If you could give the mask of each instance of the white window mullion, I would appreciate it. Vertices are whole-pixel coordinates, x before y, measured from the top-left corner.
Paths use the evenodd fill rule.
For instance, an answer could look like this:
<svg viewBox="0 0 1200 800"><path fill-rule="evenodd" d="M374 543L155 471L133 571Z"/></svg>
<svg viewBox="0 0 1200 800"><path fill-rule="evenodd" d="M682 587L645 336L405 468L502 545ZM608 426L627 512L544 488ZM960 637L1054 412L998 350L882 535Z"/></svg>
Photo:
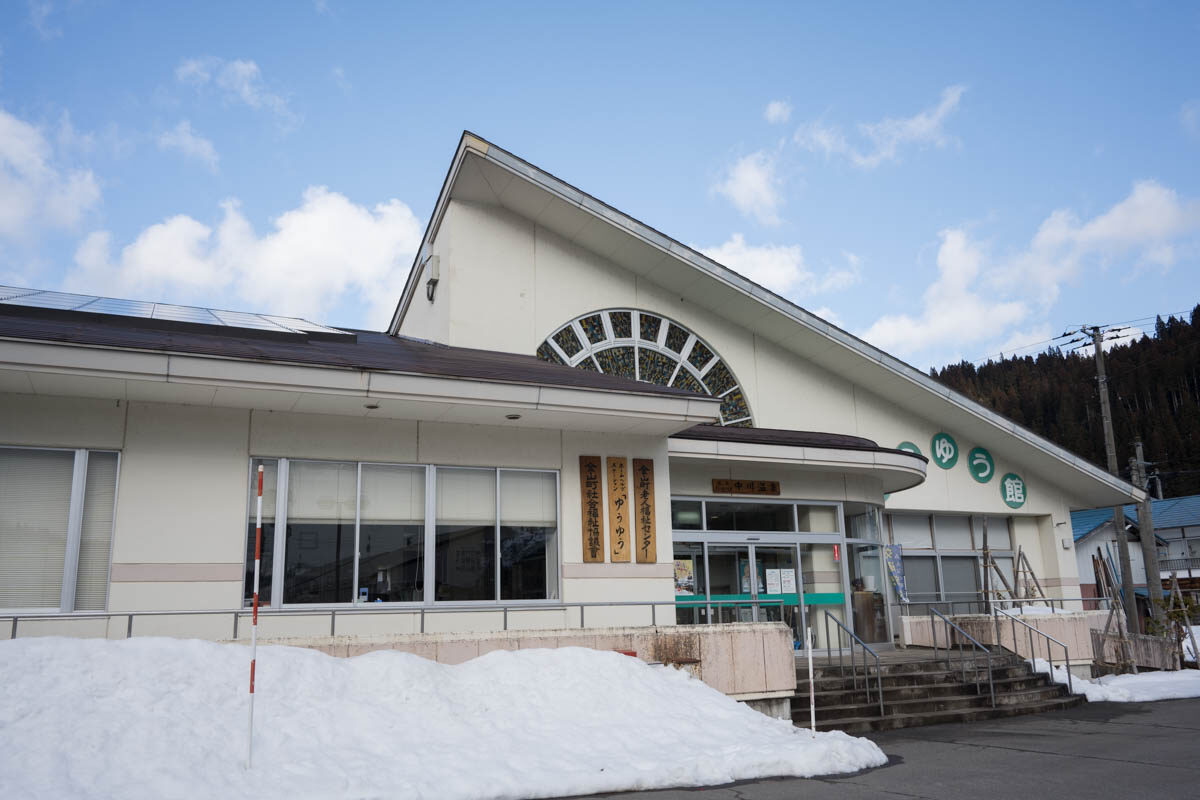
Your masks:
<svg viewBox="0 0 1200 800"><path fill-rule="evenodd" d="M87 470L88 450L80 449L75 451L72 479L66 546L64 561L60 610L66 614L74 611L82 521Z"/></svg>
<svg viewBox="0 0 1200 800"><path fill-rule="evenodd" d="M270 603L273 608L282 607L285 573L284 560L286 556L286 539L289 464L288 459L280 458L277 463L276 492L276 502L272 559L272 582Z"/></svg>
<svg viewBox="0 0 1200 800"><path fill-rule="evenodd" d="M436 484L437 478L436 467L427 464L426 468L425 495L425 538L423 568L423 584L422 595L424 604L431 605L434 597L436 575L435 568L437 508L436 503Z"/></svg>
<svg viewBox="0 0 1200 800"><path fill-rule="evenodd" d="M351 602L357 605L359 594L359 564L360 542L361 506L362 484L362 465L359 461L356 465L355 525L354 538L353 567L353 581Z"/></svg>
<svg viewBox="0 0 1200 800"><path fill-rule="evenodd" d="M495 512L494 535L495 566L494 570L495 580L495 590L494 597L498 602L502 597L501 586L501 566L500 525L500 471L498 467L494 472L495 478Z"/></svg>

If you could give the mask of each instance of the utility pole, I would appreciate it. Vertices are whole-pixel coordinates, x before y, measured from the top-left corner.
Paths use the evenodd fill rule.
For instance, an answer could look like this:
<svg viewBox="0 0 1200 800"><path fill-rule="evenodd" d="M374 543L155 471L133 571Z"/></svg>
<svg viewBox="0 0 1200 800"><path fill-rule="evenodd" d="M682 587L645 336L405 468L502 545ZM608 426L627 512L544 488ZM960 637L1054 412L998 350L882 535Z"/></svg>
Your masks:
<svg viewBox="0 0 1200 800"><path fill-rule="evenodd" d="M1083 326L1075 332L1091 338L1097 369L1097 378L1106 448L1107 466L1110 473L1119 478L1116 449L1102 343L1104 339L1105 329L1099 326ZM1137 623L1136 599L1134 595L1123 504L1119 504L1114 507L1113 521L1120 565L1123 602L1127 624L1133 632L1141 632L1133 628Z"/></svg>
<svg viewBox="0 0 1200 800"><path fill-rule="evenodd" d="M1143 456L1143 442L1137 439L1135 446L1136 458L1130 460L1132 481L1135 486L1146 489L1146 498L1140 503L1138 516L1141 547L1146 574L1148 603L1152 618L1159 621L1161 615L1161 611L1156 602L1161 600L1162 585L1153 520L1152 498L1149 492L1149 480L1146 469L1147 465Z"/></svg>

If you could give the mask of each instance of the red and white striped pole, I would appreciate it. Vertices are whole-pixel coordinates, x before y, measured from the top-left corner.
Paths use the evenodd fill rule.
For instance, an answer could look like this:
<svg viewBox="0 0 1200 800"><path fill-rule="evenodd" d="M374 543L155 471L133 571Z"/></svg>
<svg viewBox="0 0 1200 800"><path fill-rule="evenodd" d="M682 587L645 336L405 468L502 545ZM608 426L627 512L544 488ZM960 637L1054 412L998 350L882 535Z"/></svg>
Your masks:
<svg viewBox="0 0 1200 800"><path fill-rule="evenodd" d="M249 720L247 762L247 769L252 766L254 700L257 636L262 538L262 500L264 467L260 464L257 471L256 531L254 573L252 623L251 636L252 656L250 666L249 689Z"/></svg>

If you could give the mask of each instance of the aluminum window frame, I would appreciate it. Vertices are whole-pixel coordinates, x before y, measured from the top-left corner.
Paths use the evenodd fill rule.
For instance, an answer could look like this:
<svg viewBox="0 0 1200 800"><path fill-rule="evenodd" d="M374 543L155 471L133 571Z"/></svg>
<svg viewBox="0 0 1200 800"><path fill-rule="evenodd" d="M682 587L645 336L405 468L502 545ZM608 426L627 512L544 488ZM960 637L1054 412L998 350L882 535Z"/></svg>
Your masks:
<svg viewBox="0 0 1200 800"><path fill-rule="evenodd" d="M252 475L254 461L275 461L277 466L275 538L272 554L273 565L284 565L286 556L287 503L291 462L313 462L356 465L354 575L354 586L351 600L331 603L287 603L283 602L284 570L272 581L271 603L274 608L301 609L339 609L365 606L400 609L440 607L461 607L466 610L521 606L536 607L561 605L563 590L563 549L561 469L465 464L431 464L345 459L328 459L266 455L251 455L248 460L247 486ZM358 583L360 555L362 466L402 467L423 470L425 482L424 513L424 551L422 600L361 603L358 599ZM437 473L439 469L487 470L493 472L496 487L494 532L495 546L495 596L492 600L436 601L436 581ZM500 471L552 473L555 479L556 547L557 553L554 584L557 597L508 601L501 599L500 574ZM252 497L246 517L254 510Z"/></svg>
<svg viewBox="0 0 1200 800"><path fill-rule="evenodd" d="M914 557L931 557L935 559L938 585L937 601L921 601L922 604L953 602L963 602L957 598L949 597L945 587L942 558L963 558L974 557L976 561L976 575L980 588L974 595L983 601L983 568L982 529L977 529L976 525L981 525L983 517L1003 517L1008 530L1010 547L1006 549L988 549L993 559L1004 558L1015 559L1015 549L1011 547L1013 536L1013 516L992 514L943 514L939 516L967 516L970 527L973 547L969 549L951 548L938 548L935 518L940 515L933 512L922 513L897 512L884 510L883 514L886 520L887 544L894 544L892 528L892 519L896 516L923 516L927 518L930 529L932 548L910 548L904 545L902 553ZM978 542L980 546L973 546Z"/></svg>
<svg viewBox="0 0 1200 800"><path fill-rule="evenodd" d="M73 452L71 490L68 509L67 538L63 559L63 577L58 608L52 606L28 608L0 608L0 614L69 614L75 611L76 592L78 584L78 564L81 546L82 520L87 487L86 483L88 458L90 453L112 454L116 456L115 478L111 528L109 532L109 546L106 562L104 599L102 611L108 610L110 600L112 555L114 547L122 460L122 453L119 449L101 448L78 448L0 444L0 450L64 452Z"/></svg>

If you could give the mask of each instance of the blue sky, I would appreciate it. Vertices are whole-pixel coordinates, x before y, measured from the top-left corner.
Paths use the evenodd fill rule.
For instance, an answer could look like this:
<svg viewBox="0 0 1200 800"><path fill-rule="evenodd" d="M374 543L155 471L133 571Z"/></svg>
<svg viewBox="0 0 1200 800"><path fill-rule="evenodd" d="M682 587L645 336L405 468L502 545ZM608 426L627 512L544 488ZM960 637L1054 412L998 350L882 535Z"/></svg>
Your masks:
<svg viewBox="0 0 1200 800"><path fill-rule="evenodd" d="M1079 323L1116 323L1190 309L1200 297L1200 7L1193 3L983 4L452 3L399 5L342 2L160 4L85 0L12 2L0 7L0 283L301 315L332 324L381 328L395 302L460 132L468 128L922 368L1040 343Z"/></svg>

